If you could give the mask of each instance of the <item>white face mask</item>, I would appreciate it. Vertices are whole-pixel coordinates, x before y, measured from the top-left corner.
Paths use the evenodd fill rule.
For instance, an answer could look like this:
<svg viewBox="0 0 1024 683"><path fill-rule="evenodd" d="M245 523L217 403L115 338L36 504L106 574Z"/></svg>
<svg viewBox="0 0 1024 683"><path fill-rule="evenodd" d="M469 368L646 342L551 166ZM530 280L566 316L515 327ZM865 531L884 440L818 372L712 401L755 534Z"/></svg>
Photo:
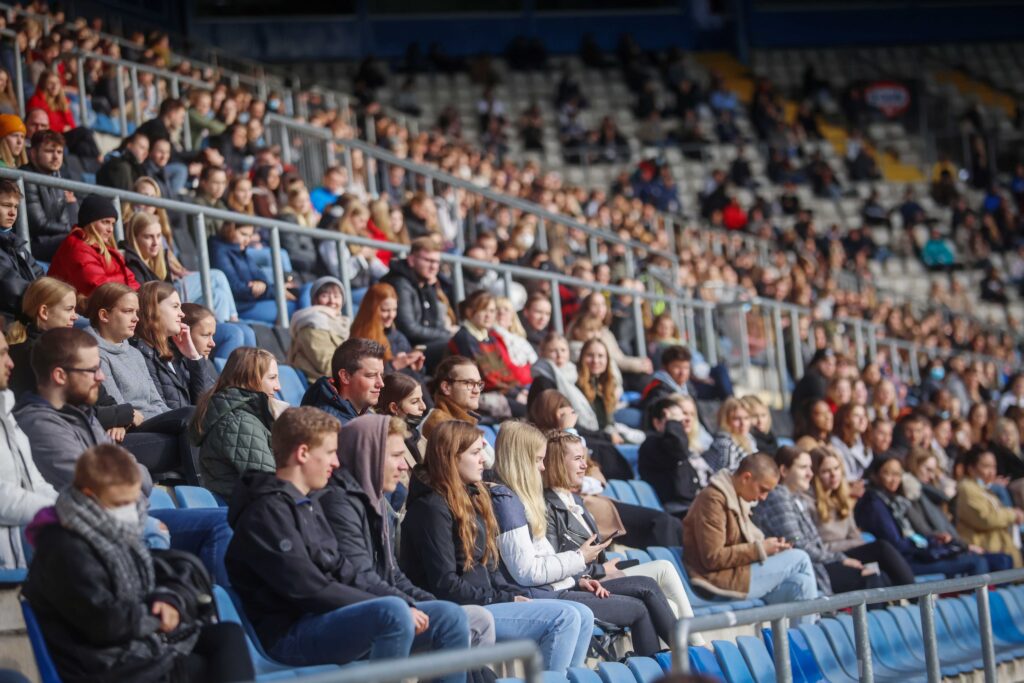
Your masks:
<svg viewBox="0 0 1024 683"><path fill-rule="evenodd" d="M118 523L130 529L138 527L140 522L138 510L136 502L118 506L111 508L106 508L106 512Z"/></svg>

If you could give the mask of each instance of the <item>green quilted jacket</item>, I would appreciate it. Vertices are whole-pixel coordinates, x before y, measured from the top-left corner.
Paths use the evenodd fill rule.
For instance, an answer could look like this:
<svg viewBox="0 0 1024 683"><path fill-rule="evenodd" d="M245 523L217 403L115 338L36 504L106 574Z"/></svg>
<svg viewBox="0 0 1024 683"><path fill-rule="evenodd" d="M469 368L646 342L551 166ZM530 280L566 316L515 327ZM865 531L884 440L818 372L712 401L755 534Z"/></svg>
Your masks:
<svg viewBox="0 0 1024 683"><path fill-rule="evenodd" d="M275 472L275 464L271 448L271 427L273 422L267 394L229 386L211 397L202 425L202 434L197 434L194 424L191 434L192 444L200 448L199 463L204 486L228 500L241 474L248 470Z"/></svg>

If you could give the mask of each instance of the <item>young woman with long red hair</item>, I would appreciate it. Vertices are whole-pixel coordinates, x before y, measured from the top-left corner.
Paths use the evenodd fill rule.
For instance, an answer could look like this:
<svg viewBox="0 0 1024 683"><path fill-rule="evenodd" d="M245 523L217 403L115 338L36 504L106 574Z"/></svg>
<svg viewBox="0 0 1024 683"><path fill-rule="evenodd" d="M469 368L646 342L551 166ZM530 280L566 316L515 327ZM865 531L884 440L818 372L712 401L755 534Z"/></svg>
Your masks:
<svg viewBox="0 0 1024 683"><path fill-rule="evenodd" d="M397 371L408 370L421 379L425 356L422 350L413 348L409 340L394 324L398 308L398 296L394 288L390 284L378 283L369 287L361 303L351 327L350 336L376 341L385 347L385 362L388 367Z"/></svg>

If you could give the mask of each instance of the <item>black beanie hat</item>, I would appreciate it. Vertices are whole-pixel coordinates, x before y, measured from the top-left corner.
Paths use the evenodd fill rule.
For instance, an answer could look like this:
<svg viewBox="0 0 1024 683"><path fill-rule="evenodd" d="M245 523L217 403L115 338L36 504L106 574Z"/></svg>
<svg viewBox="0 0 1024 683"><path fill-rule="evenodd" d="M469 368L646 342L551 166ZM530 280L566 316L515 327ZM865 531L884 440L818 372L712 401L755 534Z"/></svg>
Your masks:
<svg viewBox="0 0 1024 683"><path fill-rule="evenodd" d="M117 218L117 213L116 208L112 200L98 195L89 195L82 200L78 214L78 226L84 227L96 221L108 218Z"/></svg>

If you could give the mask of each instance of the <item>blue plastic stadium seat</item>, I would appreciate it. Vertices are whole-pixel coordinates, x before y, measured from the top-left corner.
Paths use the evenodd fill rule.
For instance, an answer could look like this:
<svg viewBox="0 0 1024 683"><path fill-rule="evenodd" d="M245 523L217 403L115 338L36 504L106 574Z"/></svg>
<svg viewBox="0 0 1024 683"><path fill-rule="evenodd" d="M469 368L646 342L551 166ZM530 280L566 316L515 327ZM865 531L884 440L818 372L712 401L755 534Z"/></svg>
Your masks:
<svg viewBox="0 0 1024 683"><path fill-rule="evenodd" d="M945 611L943 614L952 631L962 644L979 652L981 651L981 641L976 603L973 604L974 610L972 614L964 601L956 597L938 601ZM997 659L999 662L1010 661L1019 656L1024 656L1024 648L1021 644L1004 641L994 634L994 647Z"/></svg>
<svg viewBox="0 0 1024 683"><path fill-rule="evenodd" d="M660 510L664 509L653 487L647 482L639 479L635 479L628 482L638 500L640 505L646 508Z"/></svg>
<svg viewBox="0 0 1024 683"><path fill-rule="evenodd" d="M776 679L774 663L765 646L764 642L759 638L748 636L737 636L736 644L744 660L751 675L757 683L774 683Z"/></svg>
<svg viewBox="0 0 1024 683"><path fill-rule="evenodd" d="M212 359L215 367L218 373L222 372L226 364L227 358L215 357Z"/></svg>
<svg viewBox="0 0 1024 683"><path fill-rule="evenodd" d="M632 673L636 683L652 683L663 676L663 671L657 660L647 657L631 657L626 660L626 664Z"/></svg>
<svg viewBox="0 0 1024 683"><path fill-rule="evenodd" d="M836 655L823 630L816 624L803 624L795 629L803 638L806 645L819 669L827 681L831 683L856 683L858 678L850 675L840 662ZM791 638L791 646L794 641ZM856 666L856 660L852 663Z"/></svg>
<svg viewBox="0 0 1024 683"><path fill-rule="evenodd" d="M696 614L698 608L706 608L712 613L740 610L763 605L763 601L756 599L737 601L730 601L725 599L705 598L696 594L693 590L688 575L682 562L682 549L678 547L670 548L659 546L651 546L646 549L651 557L656 560L661 559L669 561L676 567L687 595Z"/></svg>
<svg viewBox="0 0 1024 683"><path fill-rule="evenodd" d="M175 487L174 492L179 507L188 509L215 508L220 507L212 492L207 489L196 486L179 485Z"/></svg>
<svg viewBox="0 0 1024 683"><path fill-rule="evenodd" d="M759 683L752 675L741 653L736 644L730 641L716 640L712 642L716 658L728 683Z"/></svg>
<svg viewBox="0 0 1024 683"><path fill-rule="evenodd" d="M661 668L663 672L667 672L671 671L672 665L672 656L670 652L660 652L655 654L654 659Z"/></svg>
<svg viewBox="0 0 1024 683"><path fill-rule="evenodd" d="M622 395L622 400L628 405L633 406L641 401L642 396L641 392L633 391L624 391Z"/></svg>
<svg viewBox="0 0 1024 683"><path fill-rule="evenodd" d="M613 479L608 481L608 487L613 493L613 497L617 500L628 504L639 505L639 501L635 493L626 480L617 480Z"/></svg>
<svg viewBox="0 0 1024 683"><path fill-rule="evenodd" d="M478 427L482 432L485 439L487 443L494 447L496 443L496 431L492 426L488 425L478 425Z"/></svg>
<svg viewBox="0 0 1024 683"><path fill-rule="evenodd" d="M274 680L282 678L290 678L310 674L337 670L338 666L332 665L313 666L297 668L288 666L274 661L265 653L249 621L243 618L236 604L237 597L222 586L214 585L214 595L219 617L222 622L228 622L240 624L245 631L250 653L257 676L257 680Z"/></svg>
<svg viewBox="0 0 1024 683"><path fill-rule="evenodd" d="M626 552L627 559L632 560L637 560L642 563L650 562L652 559L650 555L644 550L632 549L627 549Z"/></svg>
<svg viewBox="0 0 1024 683"><path fill-rule="evenodd" d="M34 655L39 673L41 683L60 683L61 680L54 663L49 653L40 627L33 610L26 600L21 600L21 606L27 633Z"/></svg>
<svg viewBox="0 0 1024 683"><path fill-rule="evenodd" d="M302 398L307 388L307 383L299 371L289 365L279 364L279 381L281 388L278 394L279 398L292 406L300 406Z"/></svg>
<svg viewBox="0 0 1024 683"><path fill-rule="evenodd" d="M697 673L716 677L721 680L725 680L725 675L714 654L711 650L705 647L697 646L689 646L689 658L691 670Z"/></svg>
<svg viewBox="0 0 1024 683"><path fill-rule="evenodd" d="M149 505L151 510L174 509L176 506L173 500L169 494L165 489L158 487L154 487L151 491L149 498Z"/></svg>
<svg viewBox="0 0 1024 683"><path fill-rule="evenodd" d="M923 574L915 576L915 583L926 583L934 581L940 581L946 578L944 574Z"/></svg>
<svg viewBox="0 0 1024 683"><path fill-rule="evenodd" d="M597 672L600 678L603 683L636 683L636 680L631 670L625 664L617 662L600 662L597 666Z"/></svg>
<svg viewBox="0 0 1024 683"><path fill-rule="evenodd" d="M822 683L831 679L826 678L814 657L803 634L795 628L790 628L787 635L789 641L791 665L796 683ZM768 645L771 641L770 632L766 640L766 648L774 660L774 654Z"/></svg>
<svg viewBox="0 0 1024 683"><path fill-rule="evenodd" d="M609 560L616 559L623 560L628 559L625 553L614 551L606 551L606 554Z"/></svg>
<svg viewBox="0 0 1024 683"><path fill-rule="evenodd" d="M614 415L615 422L622 423L634 429L641 429L643 422L643 411L638 408L630 407L626 407L616 411Z"/></svg>
<svg viewBox="0 0 1024 683"><path fill-rule="evenodd" d="M1019 623L1013 616L1014 612L1011 608L1011 603L1016 608L1016 601L1007 592L998 590L990 592L990 604L994 630L1004 639L1010 642L1019 642L1024 643L1024 617Z"/></svg>
<svg viewBox="0 0 1024 683"><path fill-rule="evenodd" d="M593 670L582 667L570 667L567 672L567 676L569 683L603 683L602 678Z"/></svg>
<svg viewBox="0 0 1024 683"><path fill-rule="evenodd" d="M879 622L889 635L890 639L899 642L901 637L906 649L923 661L924 655L924 647L921 632L914 618L910 613L912 609L919 617L919 607L915 606L909 607L896 606L876 611ZM942 676L951 677L972 672L975 668L972 662L957 662L950 652L939 651ZM894 627L898 633L893 633Z"/></svg>
<svg viewBox="0 0 1024 683"><path fill-rule="evenodd" d="M623 457L630 465L634 473L634 478L638 470L638 456L639 446L634 444L621 444L615 447Z"/></svg>

